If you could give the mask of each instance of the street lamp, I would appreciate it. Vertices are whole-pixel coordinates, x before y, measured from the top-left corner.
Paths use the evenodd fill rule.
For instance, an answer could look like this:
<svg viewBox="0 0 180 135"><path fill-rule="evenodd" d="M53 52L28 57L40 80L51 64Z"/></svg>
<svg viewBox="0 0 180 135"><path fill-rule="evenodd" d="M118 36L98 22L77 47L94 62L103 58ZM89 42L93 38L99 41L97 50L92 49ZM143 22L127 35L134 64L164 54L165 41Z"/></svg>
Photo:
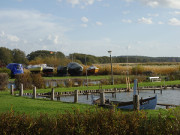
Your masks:
<svg viewBox="0 0 180 135"><path fill-rule="evenodd" d="M114 84L113 71L112 65L112 61L111 52L113 51L108 51L108 52L110 55L111 68L111 85L115 85Z"/></svg>

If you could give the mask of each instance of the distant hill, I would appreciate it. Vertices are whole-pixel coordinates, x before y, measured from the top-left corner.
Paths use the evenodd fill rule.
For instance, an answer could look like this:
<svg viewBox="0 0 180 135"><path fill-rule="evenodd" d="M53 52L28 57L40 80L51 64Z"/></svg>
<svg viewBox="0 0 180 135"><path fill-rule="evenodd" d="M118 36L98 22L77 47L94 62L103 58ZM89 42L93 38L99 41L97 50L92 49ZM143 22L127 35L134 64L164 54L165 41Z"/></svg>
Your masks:
<svg viewBox="0 0 180 135"><path fill-rule="evenodd" d="M155 57L139 56L113 56L112 59L113 63L128 63L126 62L131 63L144 63L161 62L180 62L180 57ZM91 55L82 54L78 53L73 53L75 54L71 54L70 53L69 58L74 57L72 58L80 61L84 64L85 64L85 56L86 58L86 62L90 64L91 63L95 64L99 63L103 64L104 63L108 63L110 62L110 58L106 56L99 57Z"/></svg>

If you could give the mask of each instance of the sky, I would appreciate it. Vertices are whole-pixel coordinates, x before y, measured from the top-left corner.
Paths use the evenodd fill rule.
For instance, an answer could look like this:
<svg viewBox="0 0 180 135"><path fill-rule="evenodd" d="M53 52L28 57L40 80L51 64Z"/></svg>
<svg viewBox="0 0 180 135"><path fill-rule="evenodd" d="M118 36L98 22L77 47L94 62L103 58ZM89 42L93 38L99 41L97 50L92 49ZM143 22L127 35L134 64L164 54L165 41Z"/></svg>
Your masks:
<svg viewBox="0 0 180 135"><path fill-rule="evenodd" d="M39 50L60 51L67 55L71 53L80 53L98 56L109 56L108 51L112 50L112 56L132 55L156 57L180 57L180 0L0 0L0 47L6 47L10 49L19 49L23 51L27 54Z"/></svg>

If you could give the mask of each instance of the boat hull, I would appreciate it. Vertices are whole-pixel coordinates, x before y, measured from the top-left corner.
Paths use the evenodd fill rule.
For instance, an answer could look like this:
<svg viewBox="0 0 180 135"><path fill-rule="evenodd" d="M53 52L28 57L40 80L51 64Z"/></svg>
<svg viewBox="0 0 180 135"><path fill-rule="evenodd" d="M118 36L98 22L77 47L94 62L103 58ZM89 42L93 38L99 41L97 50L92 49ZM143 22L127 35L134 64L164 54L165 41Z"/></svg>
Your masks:
<svg viewBox="0 0 180 135"><path fill-rule="evenodd" d="M157 94L155 97L151 97L146 99L141 99L140 102L140 110L149 109L155 109L157 102ZM127 102L119 102L119 103L115 101L114 104L117 105L117 108L122 109L127 109L132 110L134 108L133 103L133 101Z"/></svg>

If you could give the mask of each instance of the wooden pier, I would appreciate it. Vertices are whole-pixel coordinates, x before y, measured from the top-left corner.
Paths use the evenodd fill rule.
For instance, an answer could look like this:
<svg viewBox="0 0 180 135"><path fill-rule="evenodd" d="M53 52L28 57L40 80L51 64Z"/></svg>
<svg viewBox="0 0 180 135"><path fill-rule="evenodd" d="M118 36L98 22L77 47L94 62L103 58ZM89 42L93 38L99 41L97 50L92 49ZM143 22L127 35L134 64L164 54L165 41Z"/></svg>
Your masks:
<svg viewBox="0 0 180 135"><path fill-rule="evenodd" d="M180 107L180 105L168 104L157 103L157 105L164 106L167 108L165 109L169 109L171 107Z"/></svg>

